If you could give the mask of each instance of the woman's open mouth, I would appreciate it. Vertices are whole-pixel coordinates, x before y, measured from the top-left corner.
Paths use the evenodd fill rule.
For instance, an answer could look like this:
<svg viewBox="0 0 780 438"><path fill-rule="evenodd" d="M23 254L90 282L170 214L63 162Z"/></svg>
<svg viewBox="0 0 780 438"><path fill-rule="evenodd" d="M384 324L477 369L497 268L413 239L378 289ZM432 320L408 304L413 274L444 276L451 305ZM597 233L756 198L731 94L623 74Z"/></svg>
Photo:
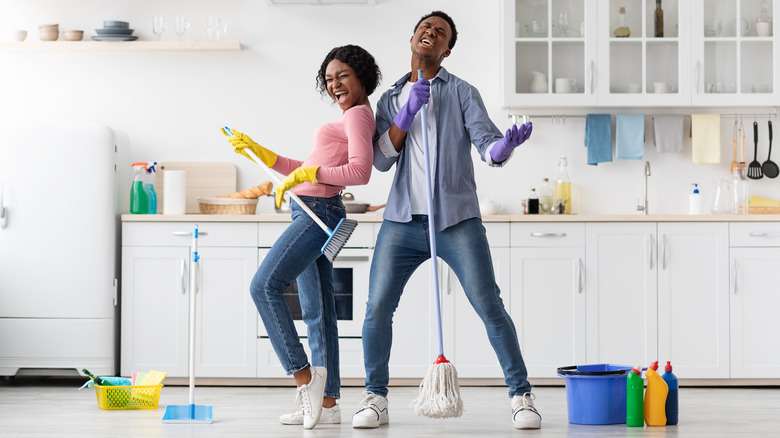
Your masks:
<svg viewBox="0 0 780 438"><path fill-rule="evenodd" d="M340 103L344 103L346 100L348 95L348 91L336 91L335 93L334 91L334 96L337 102Z"/></svg>

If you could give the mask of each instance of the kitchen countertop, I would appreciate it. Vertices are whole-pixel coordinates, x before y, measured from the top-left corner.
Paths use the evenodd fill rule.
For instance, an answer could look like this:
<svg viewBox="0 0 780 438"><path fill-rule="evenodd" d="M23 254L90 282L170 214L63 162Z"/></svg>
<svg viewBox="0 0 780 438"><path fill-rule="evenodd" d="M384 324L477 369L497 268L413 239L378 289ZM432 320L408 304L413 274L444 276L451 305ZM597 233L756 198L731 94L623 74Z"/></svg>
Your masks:
<svg viewBox="0 0 780 438"><path fill-rule="evenodd" d="M711 214L699 215L640 215L636 214L624 215L537 215L512 214L504 215L484 215L482 220L486 223L519 222L547 222L551 223L562 222L780 222L780 215L770 214L730 215L715 215ZM210 215L200 214L166 215L161 214L151 215L122 214L120 219L124 222L256 222L291 222L290 214L265 213L267 214L243 215ZM348 218L367 223L382 223L382 214L348 214Z"/></svg>

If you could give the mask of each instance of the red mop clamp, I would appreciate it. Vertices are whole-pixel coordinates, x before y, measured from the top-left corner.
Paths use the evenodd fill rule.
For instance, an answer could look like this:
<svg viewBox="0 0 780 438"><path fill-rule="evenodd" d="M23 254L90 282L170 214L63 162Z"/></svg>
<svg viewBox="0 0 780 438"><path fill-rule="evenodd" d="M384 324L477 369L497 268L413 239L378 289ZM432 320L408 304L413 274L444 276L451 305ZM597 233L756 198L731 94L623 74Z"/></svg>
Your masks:
<svg viewBox="0 0 780 438"><path fill-rule="evenodd" d="M436 365L444 363L450 363L450 361L446 359L447 358L443 355L439 355L433 364Z"/></svg>

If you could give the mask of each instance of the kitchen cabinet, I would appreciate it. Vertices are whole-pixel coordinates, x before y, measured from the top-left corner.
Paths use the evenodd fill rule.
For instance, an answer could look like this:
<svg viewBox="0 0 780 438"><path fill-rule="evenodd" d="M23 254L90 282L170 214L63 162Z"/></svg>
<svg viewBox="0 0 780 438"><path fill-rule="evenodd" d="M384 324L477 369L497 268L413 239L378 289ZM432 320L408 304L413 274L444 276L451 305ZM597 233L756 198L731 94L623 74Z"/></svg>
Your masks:
<svg viewBox="0 0 780 438"><path fill-rule="evenodd" d="M541 377L556 377L557 367L586 363L586 317L584 285L585 237L585 223L554 224L546 223L512 223L511 228L511 315L515 324L522 352L530 378Z"/></svg>
<svg viewBox="0 0 780 438"><path fill-rule="evenodd" d="M780 297L777 286L777 274L780 269L780 223L761 222L757 223L730 223L730 279L729 292L731 327L731 378L780 378L780 336L778 336L776 309L780 306Z"/></svg>
<svg viewBox="0 0 780 438"><path fill-rule="evenodd" d="M587 223L586 228L586 266L585 273L587 343L586 352L587 363L646 364L658 359L657 290L657 261L656 244L657 228L655 223Z"/></svg>
<svg viewBox="0 0 780 438"><path fill-rule="evenodd" d="M237 51L242 49L241 43L237 41L130 41L112 42L83 40L85 41L55 41L47 42L33 41L11 42L0 42L0 51L43 51L47 52L102 51Z"/></svg>
<svg viewBox="0 0 780 438"><path fill-rule="evenodd" d="M773 2L758 0L663 0L664 30L663 37L656 37L654 31L655 0L503 0L502 29L504 72L504 107L604 106L730 106L775 105L777 101L779 48L775 40L775 14ZM574 79L575 86L568 92L559 92L554 84ZM615 31L623 26L629 29L629 35L617 37ZM547 81L538 80L543 75Z"/></svg>
<svg viewBox="0 0 780 438"><path fill-rule="evenodd" d="M170 377L186 377L188 372L189 282L193 222L146 223L123 223L122 245L122 295L121 374L128 376L133 372L155 369L168 372ZM249 283L257 267L257 225L246 223L230 224L206 223L199 226L199 287L197 291L196 359L195 370L196 377L256 377L256 311L248 293Z"/></svg>
<svg viewBox="0 0 780 438"><path fill-rule="evenodd" d="M658 361L671 361L676 375L699 378L729 378L729 318L728 275L729 251L727 223L670 223L658 223Z"/></svg>

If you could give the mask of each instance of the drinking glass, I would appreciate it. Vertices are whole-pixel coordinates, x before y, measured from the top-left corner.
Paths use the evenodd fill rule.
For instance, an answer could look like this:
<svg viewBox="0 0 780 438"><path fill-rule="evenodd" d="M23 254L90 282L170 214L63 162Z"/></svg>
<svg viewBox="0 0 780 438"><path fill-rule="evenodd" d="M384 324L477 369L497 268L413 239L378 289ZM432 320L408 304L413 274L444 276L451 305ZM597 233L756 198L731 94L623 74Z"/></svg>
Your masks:
<svg viewBox="0 0 780 438"><path fill-rule="evenodd" d="M568 37L569 24L568 19L568 12L560 12L558 16L557 23L560 33L560 37Z"/></svg>
<svg viewBox="0 0 780 438"><path fill-rule="evenodd" d="M190 24L187 17L181 16L175 16L175 31L178 37L178 41L182 41L183 36L189 28Z"/></svg>
<svg viewBox="0 0 780 438"><path fill-rule="evenodd" d="M162 16L153 16L153 32L157 37L157 41L161 40L161 38L166 28L165 18Z"/></svg>
<svg viewBox="0 0 780 438"><path fill-rule="evenodd" d="M217 17L209 16L207 20L206 34L207 40L212 41L219 41L226 32L226 25L222 19L223 18Z"/></svg>

